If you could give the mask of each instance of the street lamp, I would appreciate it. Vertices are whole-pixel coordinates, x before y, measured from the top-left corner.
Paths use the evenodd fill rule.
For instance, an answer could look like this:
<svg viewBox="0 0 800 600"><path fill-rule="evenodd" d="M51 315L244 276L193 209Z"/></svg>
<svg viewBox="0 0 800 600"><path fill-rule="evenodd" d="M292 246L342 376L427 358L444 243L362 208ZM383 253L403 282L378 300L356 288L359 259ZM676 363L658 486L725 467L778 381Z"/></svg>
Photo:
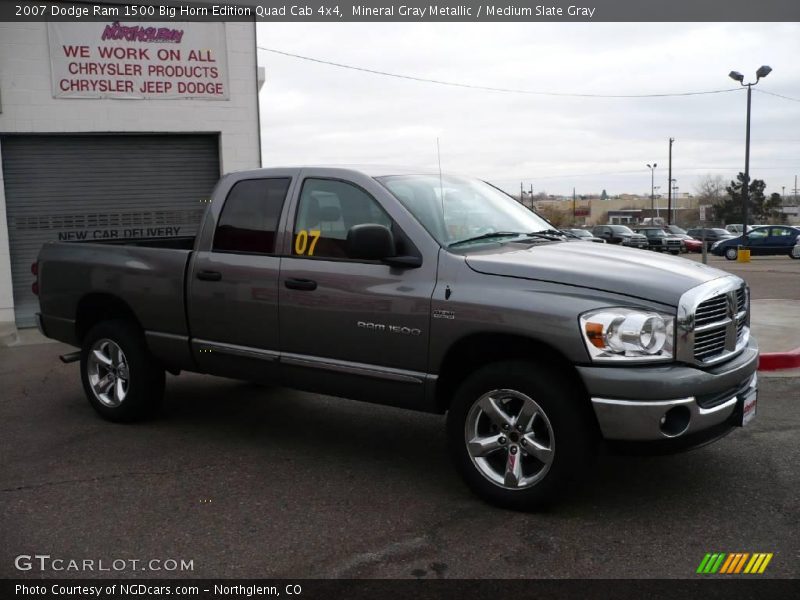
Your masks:
<svg viewBox="0 0 800 600"><path fill-rule="evenodd" d="M743 246L747 246L748 238L747 229L749 194L749 167L750 145L750 127L751 105L751 96L752 86L757 84L760 79L766 77L772 70L770 66L763 65L757 70L756 74L757 78L755 82L745 84L743 75L736 71L731 71L728 76L739 83L742 86L747 88L746 140L744 181L742 188L743 203L742 210L743 217L742 222L742 228Z"/></svg>
<svg viewBox="0 0 800 600"><path fill-rule="evenodd" d="M652 166L649 164L645 165L651 170L651 213L654 208L654 186L653 188L654 180L654 171L657 166L657 163L653 163Z"/></svg>

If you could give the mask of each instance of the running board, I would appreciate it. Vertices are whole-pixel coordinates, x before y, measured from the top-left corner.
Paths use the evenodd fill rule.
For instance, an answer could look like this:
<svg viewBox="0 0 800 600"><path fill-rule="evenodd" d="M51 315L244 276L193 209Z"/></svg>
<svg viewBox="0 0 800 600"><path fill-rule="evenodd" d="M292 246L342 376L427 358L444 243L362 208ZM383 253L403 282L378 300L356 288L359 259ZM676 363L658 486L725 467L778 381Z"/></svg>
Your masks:
<svg viewBox="0 0 800 600"><path fill-rule="evenodd" d="M81 351L76 351L71 353L58 356L63 363L70 363L79 361L81 357Z"/></svg>

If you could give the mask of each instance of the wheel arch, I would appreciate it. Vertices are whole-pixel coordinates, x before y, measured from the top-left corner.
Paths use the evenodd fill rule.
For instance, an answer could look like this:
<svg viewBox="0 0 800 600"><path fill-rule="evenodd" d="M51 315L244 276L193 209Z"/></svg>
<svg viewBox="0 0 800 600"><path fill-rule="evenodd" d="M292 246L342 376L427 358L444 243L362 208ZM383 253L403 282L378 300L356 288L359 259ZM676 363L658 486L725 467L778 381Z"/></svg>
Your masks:
<svg viewBox="0 0 800 600"><path fill-rule="evenodd" d="M486 364L509 360L531 360L544 365L578 385L586 406L590 409L588 392L581 377L574 365L563 353L553 346L535 338L519 335L487 332L471 334L460 339L449 349L442 361L437 381L435 398L437 412L444 413L448 410L454 393L458 386L468 374Z"/></svg>
<svg viewBox="0 0 800 600"><path fill-rule="evenodd" d="M125 320L133 323L139 330L143 331L141 323L132 308L122 299L112 294L104 293L89 293L82 297L77 306L75 331L77 340L81 344L90 330L100 322L117 319Z"/></svg>

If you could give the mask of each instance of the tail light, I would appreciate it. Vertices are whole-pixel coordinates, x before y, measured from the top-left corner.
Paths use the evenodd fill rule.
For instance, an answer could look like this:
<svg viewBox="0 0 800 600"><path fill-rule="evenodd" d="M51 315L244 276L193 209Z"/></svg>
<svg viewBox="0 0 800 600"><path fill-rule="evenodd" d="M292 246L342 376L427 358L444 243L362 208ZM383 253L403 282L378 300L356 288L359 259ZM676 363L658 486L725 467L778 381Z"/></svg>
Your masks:
<svg viewBox="0 0 800 600"><path fill-rule="evenodd" d="M32 293L38 297L39 291L39 284L38 280L34 280L34 281L31 287ZM38 261L32 263L31 268L31 273L35 276L33 277L38 277Z"/></svg>

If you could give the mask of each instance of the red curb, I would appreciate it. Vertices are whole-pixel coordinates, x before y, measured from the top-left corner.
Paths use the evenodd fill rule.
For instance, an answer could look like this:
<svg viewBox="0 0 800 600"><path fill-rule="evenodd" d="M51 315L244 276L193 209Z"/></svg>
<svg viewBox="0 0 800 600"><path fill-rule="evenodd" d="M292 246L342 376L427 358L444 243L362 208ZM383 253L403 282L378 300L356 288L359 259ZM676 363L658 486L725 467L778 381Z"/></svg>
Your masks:
<svg viewBox="0 0 800 600"><path fill-rule="evenodd" d="M800 347L794 350L787 352L765 353L760 354L759 361L758 370L763 371L769 371L789 369L800 368Z"/></svg>

